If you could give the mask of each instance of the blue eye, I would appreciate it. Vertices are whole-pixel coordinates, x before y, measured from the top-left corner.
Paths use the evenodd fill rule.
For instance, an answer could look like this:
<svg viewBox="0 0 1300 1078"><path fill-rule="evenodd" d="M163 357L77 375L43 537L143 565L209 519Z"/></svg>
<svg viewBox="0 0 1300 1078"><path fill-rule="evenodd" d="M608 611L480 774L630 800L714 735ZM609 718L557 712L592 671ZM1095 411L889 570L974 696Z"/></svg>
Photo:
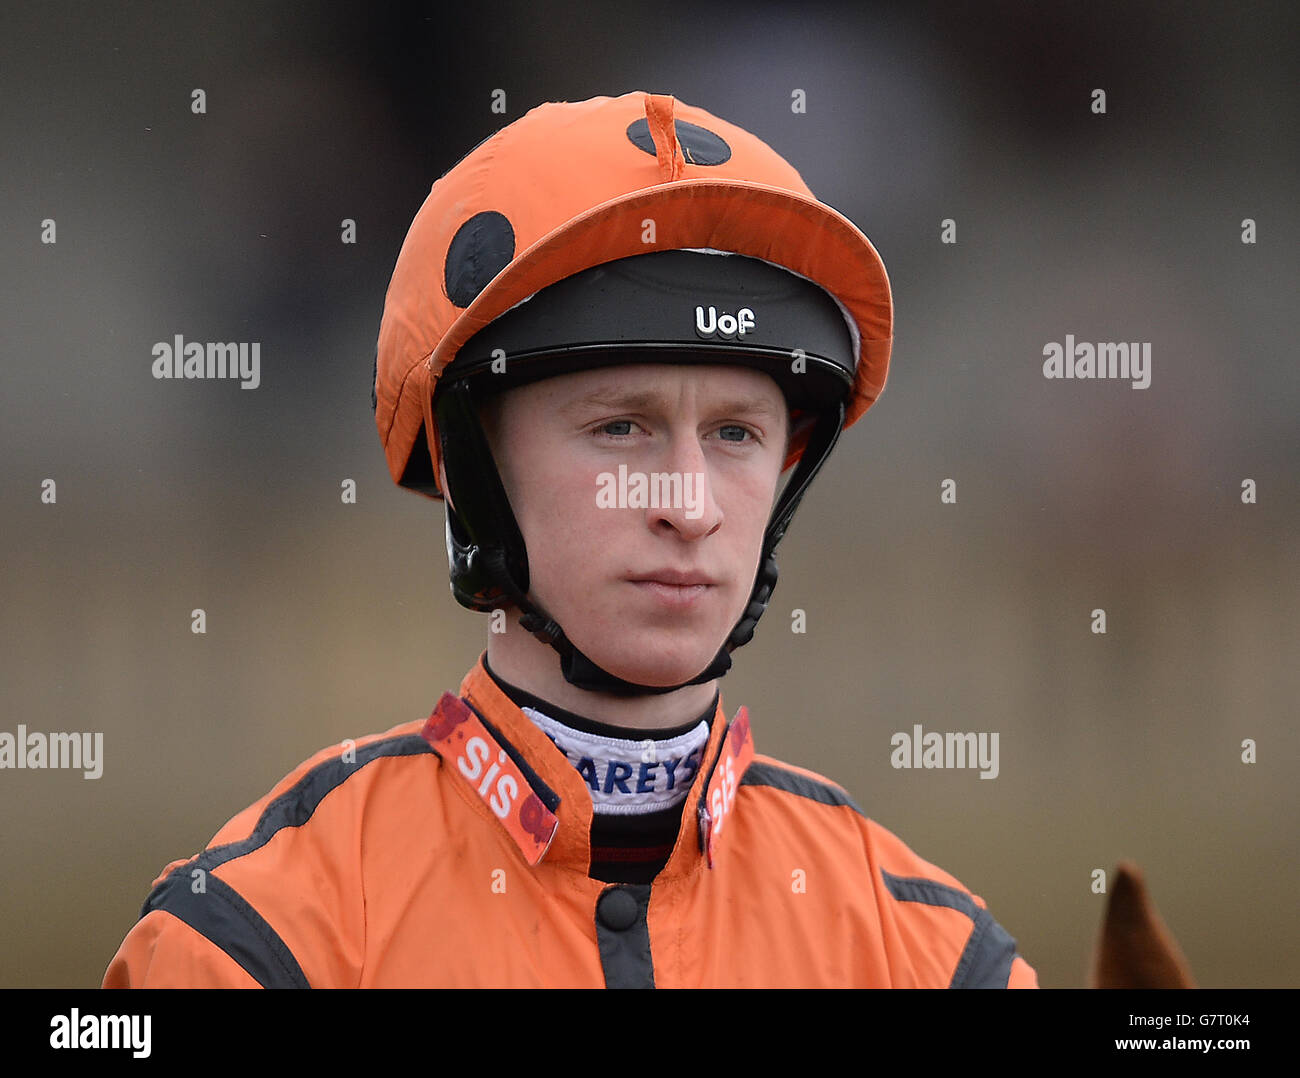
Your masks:
<svg viewBox="0 0 1300 1078"><path fill-rule="evenodd" d="M719 429L723 435L723 440L736 441L742 441L746 435L750 433L747 428L736 425L730 425ZM727 437L724 432L729 431L738 432L740 437Z"/></svg>
<svg viewBox="0 0 1300 1078"><path fill-rule="evenodd" d="M615 436L630 434L631 432L632 422L628 420L617 420L604 424L599 428L601 432ZM613 427L626 428L618 431L613 431L609 428L615 428Z"/></svg>

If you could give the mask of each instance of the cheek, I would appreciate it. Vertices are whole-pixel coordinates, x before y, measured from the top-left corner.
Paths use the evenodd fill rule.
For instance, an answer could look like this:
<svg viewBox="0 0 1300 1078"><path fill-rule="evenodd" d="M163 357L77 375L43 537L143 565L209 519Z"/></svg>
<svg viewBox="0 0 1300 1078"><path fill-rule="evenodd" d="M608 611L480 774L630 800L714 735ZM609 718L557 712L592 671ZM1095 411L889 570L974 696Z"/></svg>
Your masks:
<svg viewBox="0 0 1300 1078"><path fill-rule="evenodd" d="M770 470L739 485L734 493L738 516L746 522L741 541L744 547L743 560L747 568L757 572L761 557L766 529L774 508L780 479L779 464L775 462ZM744 594L742 604L747 601L753 580L747 576L743 583Z"/></svg>
<svg viewBox="0 0 1300 1078"><path fill-rule="evenodd" d="M566 459L553 445L518 445L507 488L517 521L524 536L533 584L546 587L564 579L578 580L595 567L596 554L612 545L613 514L596 506L597 470L572 463L555 464Z"/></svg>
<svg viewBox="0 0 1300 1078"><path fill-rule="evenodd" d="M774 459L765 462L768 466L738 472L728 478L726 489L727 502L723 504L729 518L744 522L743 529L748 536L757 533L757 543L761 546L761 538L775 505L780 478L779 463Z"/></svg>

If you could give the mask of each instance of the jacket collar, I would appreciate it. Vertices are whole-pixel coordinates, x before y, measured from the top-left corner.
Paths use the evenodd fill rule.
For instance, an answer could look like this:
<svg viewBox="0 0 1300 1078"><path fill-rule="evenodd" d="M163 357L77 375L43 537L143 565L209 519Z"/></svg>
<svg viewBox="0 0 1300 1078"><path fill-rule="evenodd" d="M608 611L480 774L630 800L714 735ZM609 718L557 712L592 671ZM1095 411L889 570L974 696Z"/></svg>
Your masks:
<svg viewBox="0 0 1300 1078"><path fill-rule="evenodd" d="M593 812L589 790L581 775L540 729L508 697L486 671L482 655L461 683L459 697L446 693L421 733L443 759L453 780L463 785L463 792L485 804L492 818L508 833L527 863L561 866L586 874L591 862L590 836ZM688 875L715 863L742 774L754 753L746 710L742 706L732 723L726 720L720 693L699 767L683 806L682 822L672 854L657 879Z"/></svg>

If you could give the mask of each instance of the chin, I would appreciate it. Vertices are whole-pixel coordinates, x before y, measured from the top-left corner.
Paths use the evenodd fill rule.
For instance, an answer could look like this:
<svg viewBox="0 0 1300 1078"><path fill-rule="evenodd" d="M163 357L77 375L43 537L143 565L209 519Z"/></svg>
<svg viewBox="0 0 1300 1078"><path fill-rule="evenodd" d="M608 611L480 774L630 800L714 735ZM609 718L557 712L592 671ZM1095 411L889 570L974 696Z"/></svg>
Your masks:
<svg viewBox="0 0 1300 1078"><path fill-rule="evenodd" d="M712 662L722 645L722 640L711 646L706 644L684 647L678 639L672 648L657 647L648 640L643 646L629 646L615 650L605 647L597 647L590 650L578 645L591 660L616 676L634 683L656 687L666 687L680 684L694 678Z"/></svg>

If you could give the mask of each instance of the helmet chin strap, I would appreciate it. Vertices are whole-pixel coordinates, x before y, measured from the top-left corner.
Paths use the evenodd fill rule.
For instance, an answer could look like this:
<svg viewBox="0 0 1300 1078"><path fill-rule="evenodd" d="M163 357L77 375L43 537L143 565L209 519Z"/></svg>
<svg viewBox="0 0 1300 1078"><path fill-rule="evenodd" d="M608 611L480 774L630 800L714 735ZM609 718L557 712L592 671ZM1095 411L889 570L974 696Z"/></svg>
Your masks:
<svg viewBox="0 0 1300 1078"><path fill-rule="evenodd" d="M808 486L825 461L843 429L845 409L842 402L834 412L820 414L794 472L782 492L765 531L760 563L745 611L709 665L691 679L669 686L649 686L625 680L599 666L572 643L557 622L528 595L528 566L523 541L465 381L444 389L438 406L444 465L452 495L447 502L446 539L452 570L452 592L460 603L472 609L491 610L508 601L521 610L520 625L558 652L562 677L576 688L618 696L661 695L721 677L732 667L730 652L750 641L779 576L774 552ZM454 437L470 443L448 453L448 444ZM460 504L467 512L459 513L452 504Z"/></svg>
<svg viewBox="0 0 1300 1078"><path fill-rule="evenodd" d="M671 686L651 686L625 680L601 667L569 641L560 626L529 602L528 609L521 608L520 625L550 645L559 653L561 673L567 682L581 689L621 696L656 695L670 693L685 687L713 680L724 675L731 666L731 658L726 646L722 647L707 668L692 679Z"/></svg>

